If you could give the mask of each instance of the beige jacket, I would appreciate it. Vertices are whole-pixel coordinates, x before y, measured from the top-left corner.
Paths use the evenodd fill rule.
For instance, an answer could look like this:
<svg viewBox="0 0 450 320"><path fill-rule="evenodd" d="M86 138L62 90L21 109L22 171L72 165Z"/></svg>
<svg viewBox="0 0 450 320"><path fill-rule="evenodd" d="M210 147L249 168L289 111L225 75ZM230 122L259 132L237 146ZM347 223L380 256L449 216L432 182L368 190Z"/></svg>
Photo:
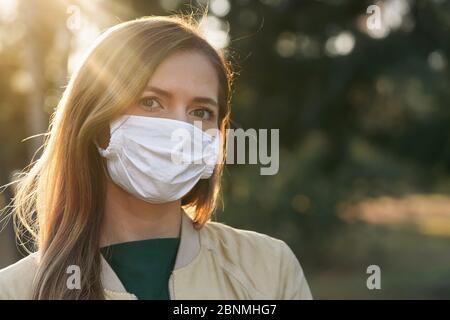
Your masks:
<svg viewBox="0 0 450 320"><path fill-rule="evenodd" d="M215 222L209 222L200 230L195 230L191 218L183 212L179 249L176 258L174 269L169 280L169 292L172 300L181 299L191 300L202 299L251 300L256 299L312 299L310 290L298 260L292 251L285 242L259 233L233 228L224 224ZM32 284L36 272L38 257L37 253L33 253L14 264L0 271L0 299L30 299L32 294ZM134 294L127 292L120 280L106 261L102 257L102 281L106 299L138 299Z"/></svg>

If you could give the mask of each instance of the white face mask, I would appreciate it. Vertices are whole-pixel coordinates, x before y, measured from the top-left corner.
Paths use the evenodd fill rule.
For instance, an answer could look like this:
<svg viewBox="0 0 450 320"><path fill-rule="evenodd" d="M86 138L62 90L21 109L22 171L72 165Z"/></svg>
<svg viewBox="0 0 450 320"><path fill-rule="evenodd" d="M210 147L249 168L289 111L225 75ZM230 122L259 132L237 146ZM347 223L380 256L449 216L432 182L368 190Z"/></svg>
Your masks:
<svg viewBox="0 0 450 320"><path fill-rule="evenodd" d="M190 191L200 179L206 179L211 177L218 158L220 145L220 135L218 129L214 129L214 133L210 135L199 128L186 122L166 118L126 115L112 122L110 128L110 142L106 150L97 146L101 155L107 159L107 167L110 176L115 183L131 194L145 201L152 203L164 203L180 199Z"/></svg>

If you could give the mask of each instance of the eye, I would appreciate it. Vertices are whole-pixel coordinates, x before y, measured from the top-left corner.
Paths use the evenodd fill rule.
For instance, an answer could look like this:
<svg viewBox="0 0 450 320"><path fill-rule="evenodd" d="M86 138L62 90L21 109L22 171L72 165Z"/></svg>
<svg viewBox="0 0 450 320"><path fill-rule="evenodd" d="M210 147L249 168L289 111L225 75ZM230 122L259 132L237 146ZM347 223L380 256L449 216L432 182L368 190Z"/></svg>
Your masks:
<svg viewBox="0 0 450 320"><path fill-rule="evenodd" d="M145 97L141 99L140 98L139 104L146 109L150 109L153 110L153 109L162 107L161 103L154 97Z"/></svg>
<svg viewBox="0 0 450 320"><path fill-rule="evenodd" d="M200 109L196 109L190 112L191 115L201 118L203 120L210 120L213 116L213 112L210 110L206 108L198 108Z"/></svg>

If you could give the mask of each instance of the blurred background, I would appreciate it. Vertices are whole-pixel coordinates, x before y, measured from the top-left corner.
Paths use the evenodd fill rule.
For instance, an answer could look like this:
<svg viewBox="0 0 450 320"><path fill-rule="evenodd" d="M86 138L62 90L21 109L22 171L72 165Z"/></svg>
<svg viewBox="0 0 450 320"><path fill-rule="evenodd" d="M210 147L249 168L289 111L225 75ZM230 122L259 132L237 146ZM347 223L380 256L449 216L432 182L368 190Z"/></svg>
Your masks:
<svg viewBox="0 0 450 320"><path fill-rule="evenodd" d="M299 1L293 0L130 1L72 0L0 0L0 186L9 183L14 172L24 168L42 142L42 137L21 141L28 137L45 132L49 117L59 100L70 75L84 51L103 30L117 23L145 15L166 15L176 12L188 12L209 5L208 15L202 19L201 26L213 46L225 49L237 72L233 102L233 128L280 128L280 171L274 176L261 176L259 165L229 165L224 174L224 207L217 211L213 219L237 227L262 232L286 241L300 260L315 299L450 299L450 68L450 0L416 0L355 1L345 0ZM0 228L0 269L21 258L16 245L10 219L3 217ZM366 285L369 265L378 265L381 270L381 290L369 290ZM6 207L13 193L9 187L0 196L0 207Z"/></svg>

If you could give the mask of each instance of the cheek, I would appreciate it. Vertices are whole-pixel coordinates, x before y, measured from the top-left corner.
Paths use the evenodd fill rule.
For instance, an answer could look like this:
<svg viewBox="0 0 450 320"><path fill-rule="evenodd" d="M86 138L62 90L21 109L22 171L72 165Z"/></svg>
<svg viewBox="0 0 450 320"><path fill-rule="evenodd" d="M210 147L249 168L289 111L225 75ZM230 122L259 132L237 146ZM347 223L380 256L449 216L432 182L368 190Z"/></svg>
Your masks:
<svg viewBox="0 0 450 320"><path fill-rule="evenodd" d="M141 109L139 106L139 102L137 102L130 105L130 106L126 108L124 113L127 114L132 114L139 115L143 113L142 107Z"/></svg>
<svg viewBox="0 0 450 320"><path fill-rule="evenodd" d="M202 124L202 129L205 131L209 129L219 129L218 123L217 122L218 120L214 121L204 121Z"/></svg>

